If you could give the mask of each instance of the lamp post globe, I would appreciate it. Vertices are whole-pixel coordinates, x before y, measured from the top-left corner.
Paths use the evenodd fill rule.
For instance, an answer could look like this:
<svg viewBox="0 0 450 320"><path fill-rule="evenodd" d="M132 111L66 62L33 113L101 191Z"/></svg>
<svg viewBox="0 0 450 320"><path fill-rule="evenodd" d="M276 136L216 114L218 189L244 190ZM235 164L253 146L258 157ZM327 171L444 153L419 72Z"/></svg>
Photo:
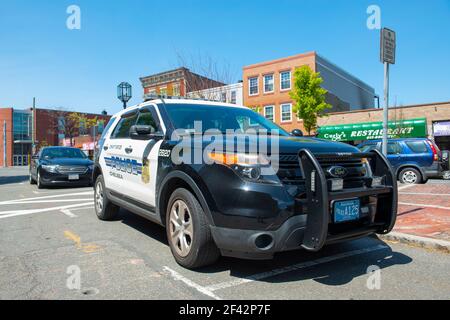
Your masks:
<svg viewBox="0 0 450 320"><path fill-rule="evenodd" d="M127 102L131 99L132 95L132 88L130 84L126 82L121 82L117 87L117 98L123 102L123 108L126 109L127 105L126 107Z"/></svg>

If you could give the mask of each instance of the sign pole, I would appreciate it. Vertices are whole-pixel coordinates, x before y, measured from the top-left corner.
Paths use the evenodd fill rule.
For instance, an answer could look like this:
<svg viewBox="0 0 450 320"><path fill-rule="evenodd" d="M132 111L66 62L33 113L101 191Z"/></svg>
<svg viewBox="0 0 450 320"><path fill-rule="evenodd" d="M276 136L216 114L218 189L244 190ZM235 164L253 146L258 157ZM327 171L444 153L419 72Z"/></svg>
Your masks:
<svg viewBox="0 0 450 320"><path fill-rule="evenodd" d="M36 114L36 99L37 98L33 97L32 114L31 113L32 125L32 130L31 135L32 143L31 156L33 156L36 152L36 123L35 125L36 118L35 120Z"/></svg>
<svg viewBox="0 0 450 320"><path fill-rule="evenodd" d="M384 62L384 98L383 119L383 131L382 148L382 152L386 157L387 155L388 133L388 120L389 112L388 114L389 102L389 64L388 62Z"/></svg>
<svg viewBox="0 0 450 320"><path fill-rule="evenodd" d="M396 32L387 28L382 28L380 35L380 59L384 66L384 97L383 120L383 126L382 149L382 153L387 157L388 135L388 120L389 112L388 114L389 104L389 64L395 64L396 40Z"/></svg>

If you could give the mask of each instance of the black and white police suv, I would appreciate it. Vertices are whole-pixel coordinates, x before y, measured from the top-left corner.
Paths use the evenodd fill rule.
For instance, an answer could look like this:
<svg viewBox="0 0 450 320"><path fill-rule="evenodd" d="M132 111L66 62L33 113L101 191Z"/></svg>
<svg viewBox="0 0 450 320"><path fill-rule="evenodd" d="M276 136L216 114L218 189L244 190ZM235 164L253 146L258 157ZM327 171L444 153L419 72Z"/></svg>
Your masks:
<svg viewBox="0 0 450 320"><path fill-rule="evenodd" d="M209 101L158 98L126 109L113 116L100 139L93 173L96 215L102 220L113 219L121 207L166 227L168 240L173 255L179 264L188 268L195 268L214 263L220 255L251 259L271 259L276 252L299 249L318 251L326 244L362 237L374 233L385 234L391 231L395 223L397 208L396 180L386 158L376 150L364 153L349 145L288 133L249 108ZM266 146L262 147L261 139L265 139Z"/></svg>

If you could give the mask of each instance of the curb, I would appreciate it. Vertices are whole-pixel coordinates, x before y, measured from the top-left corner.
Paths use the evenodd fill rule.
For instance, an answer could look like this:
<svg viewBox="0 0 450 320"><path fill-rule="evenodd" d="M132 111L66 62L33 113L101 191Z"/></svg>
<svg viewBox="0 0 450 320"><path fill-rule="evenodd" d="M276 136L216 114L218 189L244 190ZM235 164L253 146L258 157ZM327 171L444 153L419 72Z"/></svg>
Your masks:
<svg viewBox="0 0 450 320"><path fill-rule="evenodd" d="M433 249L447 253L450 253L450 241L443 240L424 237L408 234L397 232L392 232L385 235L378 235L379 238L390 241L395 241L406 244L413 245L429 249Z"/></svg>

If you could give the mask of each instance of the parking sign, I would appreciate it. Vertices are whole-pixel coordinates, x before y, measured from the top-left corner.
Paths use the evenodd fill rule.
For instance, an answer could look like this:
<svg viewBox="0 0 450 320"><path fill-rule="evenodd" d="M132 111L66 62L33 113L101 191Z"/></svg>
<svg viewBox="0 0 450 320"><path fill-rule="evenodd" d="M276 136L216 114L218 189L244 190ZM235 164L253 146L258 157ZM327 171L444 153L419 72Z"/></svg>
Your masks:
<svg viewBox="0 0 450 320"><path fill-rule="evenodd" d="M390 64L395 64L395 60L396 40L396 35L394 31L387 28L383 28L381 31L381 42L380 59L382 63L386 62Z"/></svg>

